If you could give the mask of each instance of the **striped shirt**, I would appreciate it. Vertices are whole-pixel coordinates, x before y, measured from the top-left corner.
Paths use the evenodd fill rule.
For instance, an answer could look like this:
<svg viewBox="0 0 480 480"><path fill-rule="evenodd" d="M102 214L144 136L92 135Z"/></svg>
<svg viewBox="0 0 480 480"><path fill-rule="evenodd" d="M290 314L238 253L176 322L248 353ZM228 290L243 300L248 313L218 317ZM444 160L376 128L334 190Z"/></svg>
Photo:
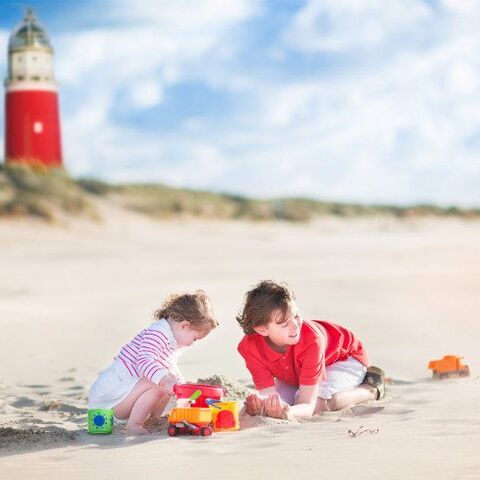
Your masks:
<svg viewBox="0 0 480 480"><path fill-rule="evenodd" d="M157 384L171 370L176 370L177 356L177 344L169 324L164 318L155 322L135 336L131 341L122 347L118 355L114 358L122 362L132 377L144 377Z"/></svg>

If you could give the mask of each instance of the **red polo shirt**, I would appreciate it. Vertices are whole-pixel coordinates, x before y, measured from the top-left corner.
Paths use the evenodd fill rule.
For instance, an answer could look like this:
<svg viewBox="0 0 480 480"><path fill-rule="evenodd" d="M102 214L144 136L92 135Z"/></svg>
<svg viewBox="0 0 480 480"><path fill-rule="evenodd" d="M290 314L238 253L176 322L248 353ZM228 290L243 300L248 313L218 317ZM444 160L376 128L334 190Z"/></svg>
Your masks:
<svg viewBox="0 0 480 480"><path fill-rule="evenodd" d="M245 335L238 346L238 350L245 360L246 365L251 374L257 391L276 385L274 379L278 379L292 385L313 385L326 378L325 367L339 361L346 360L350 355L366 366L368 366L368 359L361 343L350 330L333 323L321 320L304 320L302 324L299 342L295 345L289 346L286 352L275 352L267 343L265 337L256 333Z"/></svg>

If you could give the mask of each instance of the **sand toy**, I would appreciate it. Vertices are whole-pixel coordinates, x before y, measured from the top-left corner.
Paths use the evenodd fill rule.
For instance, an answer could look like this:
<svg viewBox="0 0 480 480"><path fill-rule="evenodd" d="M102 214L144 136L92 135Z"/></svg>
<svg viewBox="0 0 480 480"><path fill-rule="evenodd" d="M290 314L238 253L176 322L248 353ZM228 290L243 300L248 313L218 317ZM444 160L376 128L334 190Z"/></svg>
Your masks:
<svg viewBox="0 0 480 480"><path fill-rule="evenodd" d="M169 425L167 431L168 435L173 436L183 434L205 436L210 436L213 431L234 431L240 428L239 421L238 404L234 401L222 401L222 396L226 394L222 386L199 384L179 384L174 386L174 391L177 397L177 406L171 412L168 419Z"/></svg>
<svg viewBox="0 0 480 480"><path fill-rule="evenodd" d="M192 399L195 401L191 403L191 407L207 407L206 398L220 400L223 395L225 395L225 391L223 387L215 385L201 384L178 384L173 386L173 389L177 399ZM199 390L201 394L193 398L192 396Z"/></svg>
<svg viewBox="0 0 480 480"><path fill-rule="evenodd" d="M461 377L466 377L470 376L470 370L468 366L463 361L463 356L448 355L443 357L443 359L433 360L429 362L428 368L432 370L434 379L454 378Z"/></svg>
<svg viewBox="0 0 480 480"><path fill-rule="evenodd" d="M213 424L213 429L215 432L220 431L234 431L240 429L239 420L239 414L238 403L235 401L213 401L207 398L207 402L213 410L213 416L212 420Z"/></svg>
<svg viewBox="0 0 480 480"><path fill-rule="evenodd" d="M111 434L113 429L113 410L105 409L89 409L88 412L88 434Z"/></svg>
<svg viewBox="0 0 480 480"><path fill-rule="evenodd" d="M213 413L211 408L191 407L185 408L174 408L171 412L168 419L170 425L167 430L168 435L173 436L180 434L184 434L206 436L210 436L213 431L212 425Z"/></svg>

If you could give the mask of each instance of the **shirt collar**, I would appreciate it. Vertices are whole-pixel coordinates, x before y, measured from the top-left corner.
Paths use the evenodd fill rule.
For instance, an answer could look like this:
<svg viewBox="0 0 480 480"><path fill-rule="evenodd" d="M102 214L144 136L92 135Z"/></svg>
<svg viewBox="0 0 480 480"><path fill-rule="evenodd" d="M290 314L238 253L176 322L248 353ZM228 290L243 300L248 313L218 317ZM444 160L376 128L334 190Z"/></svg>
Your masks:
<svg viewBox="0 0 480 480"><path fill-rule="evenodd" d="M266 357L270 362L274 362L288 355L291 349L291 347L287 348L288 349L284 352L278 352L272 349L268 344L266 340L266 337L259 335L261 338L261 343L264 353Z"/></svg>
<svg viewBox="0 0 480 480"><path fill-rule="evenodd" d="M178 347L177 342L173 334L173 332L167 319L163 318L159 320L159 323L161 323L163 328L162 329L163 333L167 336L169 341L173 348L177 349Z"/></svg>

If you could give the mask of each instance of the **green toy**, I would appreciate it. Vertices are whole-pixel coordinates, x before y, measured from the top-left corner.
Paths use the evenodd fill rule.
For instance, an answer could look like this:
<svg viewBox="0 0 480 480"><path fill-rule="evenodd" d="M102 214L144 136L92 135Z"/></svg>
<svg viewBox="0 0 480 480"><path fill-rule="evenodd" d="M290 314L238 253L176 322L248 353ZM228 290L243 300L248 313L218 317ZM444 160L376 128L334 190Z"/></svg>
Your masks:
<svg viewBox="0 0 480 480"><path fill-rule="evenodd" d="M88 434L111 434L113 429L113 410L105 409L92 409L88 411Z"/></svg>
<svg viewBox="0 0 480 480"><path fill-rule="evenodd" d="M197 398L201 396L201 390L197 390L192 393L192 395L188 399L192 401L193 404L197 399Z"/></svg>

